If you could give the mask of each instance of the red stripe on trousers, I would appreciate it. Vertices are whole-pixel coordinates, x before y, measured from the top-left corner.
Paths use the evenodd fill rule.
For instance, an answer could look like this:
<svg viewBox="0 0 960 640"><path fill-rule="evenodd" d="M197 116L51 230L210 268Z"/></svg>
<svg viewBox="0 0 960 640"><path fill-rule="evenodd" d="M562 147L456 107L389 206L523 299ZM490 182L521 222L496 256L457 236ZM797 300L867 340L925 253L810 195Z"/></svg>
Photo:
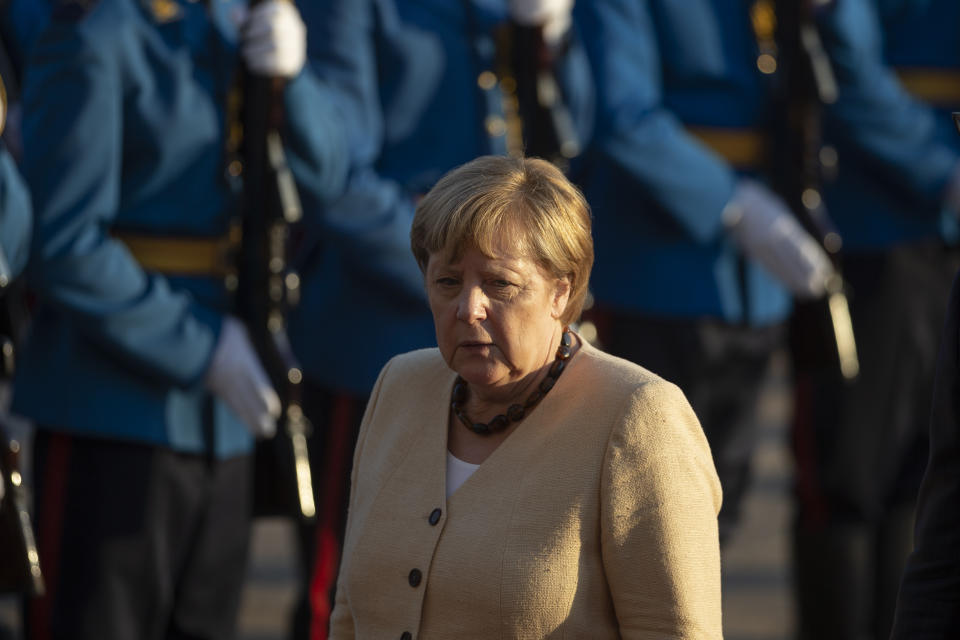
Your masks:
<svg viewBox="0 0 960 640"><path fill-rule="evenodd" d="M48 640L52 637L50 625L59 575L62 537L68 469L70 459L71 437L61 434L51 434L48 440L48 448L43 472L44 489L42 501L37 510L39 515L38 551L45 584L45 594L30 601L29 606L30 626L30 640Z"/></svg>
<svg viewBox="0 0 960 640"><path fill-rule="evenodd" d="M813 422L815 409L813 384L808 375L801 373L795 375L794 396L793 444L796 468L795 475L798 498L802 506L803 520L798 523L802 529L817 529L826 523L828 510L819 487L819 483L816 427Z"/></svg>
<svg viewBox="0 0 960 640"><path fill-rule="evenodd" d="M347 470L352 454L351 446L353 438L356 398L345 395L337 395L333 399L327 436L328 444L323 477L322 506L316 532L316 552L309 593L311 613L310 640L327 640L331 612L330 603L330 592L336 580L340 551L338 537L343 527L342 516L343 497L348 489L349 480Z"/></svg>

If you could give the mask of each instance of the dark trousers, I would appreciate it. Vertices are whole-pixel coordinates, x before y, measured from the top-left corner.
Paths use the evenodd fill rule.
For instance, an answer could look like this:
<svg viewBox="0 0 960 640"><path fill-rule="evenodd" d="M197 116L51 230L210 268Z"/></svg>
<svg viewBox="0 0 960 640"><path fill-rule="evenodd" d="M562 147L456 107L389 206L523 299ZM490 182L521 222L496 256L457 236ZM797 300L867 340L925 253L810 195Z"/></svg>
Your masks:
<svg viewBox="0 0 960 640"><path fill-rule="evenodd" d="M960 276L955 280L940 346L930 420L930 455L918 500L914 550L909 559L901 583L891 640L949 640L957 637L960 626L960 495Z"/></svg>
<svg viewBox="0 0 960 640"><path fill-rule="evenodd" d="M900 576L911 547L914 504L927 457L927 429L937 348L952 279L958 265L957 256L936 245L902 247L886 253L848 255L842 267L851 287L850 306L861 366L859 378L846 384L834 368L796 371L794 434L796 469L796 520L794 530L794 570L801 639L885 639L889 635Z"/></svg>
<svg viewBox="0 0 960 640"><path fill-rule="evenodd" d="M304 410L314 427L309 444L317 510L316 520L312 523L299 522L300 563L304 568L300 588L300 597L294 611L291 638L295 640L326 640L344 537L354 448L368 397L330 390L307 382L304 391Z"/></svg>
<svg viewBox="0 0 960 640"><path fill-rule="evenodd" d="M602 347L608 352L636 363L678 385L687 397L700 421L709 442L723 491L723 503L719 519L720 542L728 540L737 522L743 497L749 485L751 456L757 439L757 406L761 388L767 379L773 353L781 346L784 333L782 325L759 328L730 325L711 320L690 320L632 315L600 309L592 316L597 324Z"/></svg>
<svg viewBox="0 0 960 640"><path fill-rule="evenodd" d="M40 560L47 587L46 596L26 602L25 627L27 640L69 639L80 640L228 639L233 637L246 564L250 519L250 458L244 456L221 461L145 445L66 435L39 427L35 442L35 507Z"/></svg>

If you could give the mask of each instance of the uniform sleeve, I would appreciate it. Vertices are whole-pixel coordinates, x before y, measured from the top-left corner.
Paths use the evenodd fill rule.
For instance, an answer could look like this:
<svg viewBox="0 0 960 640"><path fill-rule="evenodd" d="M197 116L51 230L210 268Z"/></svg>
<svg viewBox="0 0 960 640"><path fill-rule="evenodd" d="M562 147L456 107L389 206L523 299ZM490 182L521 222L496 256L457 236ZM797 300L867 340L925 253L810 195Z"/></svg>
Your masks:
<svg viewBox="0 0 960 640"><path fill-rule="evenodd" d="M9 270L8 277L16 277L25 266L27 259L31 230L31 203L26 186L18 172L12 158L0 144L0 248L5 268Z"/></svg>
<svg viewBox="0 0 960 640"><path fill-rule="evenodd" d="M304 209L307 213L322 211L324 207L343 193L349 163L347 143L340 111L337 107L335 94L311 69L306 68L285 88L284 105L286 117L286 139L288 160L295 177Z"/></svg>
<svg viewBox="0 0 960 640"><path fill-rule="evenodd" d="M659 380L643 386L630 397L620 424L616 426L609 442L602 475L601 518L602 558L621 634L624 639L681 638L722 638L720 564L717 518L721 501L721 491L708 446L697 418L677 386Z"/></svg>
<svg viewBox="0 0 960 640"><path fill-rule="evenodd" d="M351 475L351 486L344 541L343 553L337 583L334 607L330 619L330 640L348 640L355 637L355 628L350 603L346 577L350 560L348 554L353 546L355 533L352 529L353 521L353 511L356 499L357 478L361 464L363 447L366 440L372 418L375 413L383 383L392 360L385 365L378 378L369 398L361 424L354 453ZM325 593L320 597L326 597Z"/></svg>
<svg viewBox="0 0 960 640"><path fill-rule="evenodd" d="M586 46L597 93L597 115L594 149L623 171L642 188L664 213L670 216L695 240L706 243L722 233L721 209L733 194L735 174L728 164L688 134L679 120L663 103L660 51L653 23L645 2L633 0L593 0L575 4L575 19ZM650 215L651 211L637 209L636 215Z"/></svg>
<svg viewBox="0 0 960 640"><path fill-rule="evenodd" d="M116 24L109 34L87 33L90 22L56 22L52 23L35 45L24 94L24 138L30 141L25 150L23 172L34 198L35 223L29 281L44 300L70 319L71 326L128 366L165 384L190 386L204 373L219 331L220 316L196 304L190 296L173 289L163 277L147 275L121 243L108 235L121 203L123 112L124 89L120 68L124 55L121 43L131 36Z"/></svg>
<svg viewBox="0 0 960 640"><path fill-rule="evenodd" d="M384 115L381 108L376 43L376 30L382 22L382 6L374 0L302 0L299 5L308 29L308 55L313 71L335 91L342 116L349 153L349 168L344 195L324 208L318 232L338 244L356 272L365 273L394 291L420 301L425 300L422 275L410 251L409 231L412 222L417 194L408 193L397 183L378 174L377 164L384 137Z"/></svg>
<svg viewBox="0 0 960 640"><path fill-rule="evenodd" d="M824 13L820 21L824 42L833 63L839 90L839 99L828 111L830 129L844 141L863 153L867 161L877 166L892 182L935 205L939 204L945 187L958 161L957 154L939 138L935 112L909 95L883 60L883 34L876 7L867 0L836 0L834 8Z"/></svg>

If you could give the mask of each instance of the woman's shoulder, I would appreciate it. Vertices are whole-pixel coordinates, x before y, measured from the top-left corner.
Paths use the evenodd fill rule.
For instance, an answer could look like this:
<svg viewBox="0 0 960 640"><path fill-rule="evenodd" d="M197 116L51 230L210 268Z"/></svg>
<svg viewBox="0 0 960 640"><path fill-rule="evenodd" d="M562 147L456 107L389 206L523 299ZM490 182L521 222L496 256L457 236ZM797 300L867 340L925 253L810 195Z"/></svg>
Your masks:
<svg viewBox="0 0 960 640"><path fill-rule="evenodd" d="M678 386L642 366L607 353L589 345L584 345L582 352L583 364L578 378L582 387L590 388L591 403L594 413L603 412L610 420L614 432L625 429L644 439L675 438L678 431L689 431L700 435L700 425L685 395Z"/></svg>
<svg viewBox="0 0 960 640"><path fill-rule="evenodd" d="M420 349L393 356L384 367L384 372L391 377L404 376L412 374L437 373L448 373L450 372L437 347Z"/></svg>
<svg viewBox="0 0 960 640"><path fill-rule="evenodd" d="M672 383L640 365L608 353L588 343L584 343L582 350L588 376L598 385L614 393L631 394L640 388L661 386L676 387Z"/></svg>
<svg viewBox="0 0 960 640"><path fill-rule="evenodd" d="M408 395L416 395L417 390L434 391L449 381L452 384L454 374L445 363L438 349L434 347L416 350L394 356L386 363L381 371L377 387L387 394L400 390Z"/></svg>

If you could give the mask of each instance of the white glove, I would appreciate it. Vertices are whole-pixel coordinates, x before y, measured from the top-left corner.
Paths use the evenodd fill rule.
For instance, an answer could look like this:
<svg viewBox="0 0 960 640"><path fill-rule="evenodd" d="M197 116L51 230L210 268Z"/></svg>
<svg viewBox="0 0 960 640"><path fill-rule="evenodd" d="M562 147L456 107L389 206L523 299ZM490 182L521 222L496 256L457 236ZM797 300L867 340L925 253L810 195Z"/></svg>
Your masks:
<svg viewBox="0 0 960 640"><path fill-rule="evenodd" d="M781 199L762 184L750 179L740 179L733 196L723 211L724 223L738 245L748 256L756 260L791 291L797 298L810 299L819 297L825 294L827 278L833 274L833 267L825 251L798 223Z"/></svg>
<svg viewBox="0 0 960 640"><path fill-rule="evenodd" d="M276 422L281 413L281 403L256 355L243 324L233 316L224 316L221 331L206 377L206 386L223 401L246 426L255 437L270 437L274 435L277 427Z"/></svg>
<svg viewBox="0 0 960 640"><path fill-rule="evenodd" d="M304 66L306 59L306 28L296 7L289 0L270 0L254 7L246 16L241 32L242 41L241 46L243 56L250 70L263 76L290 78L296 76Z"/></svg>
<svg viewBox="0 0 960 640"><path fill-rule="evenodd" d="M544 40L549 44L557 44L570 27L572 21L571 16L574 0L509 0L509 10L511 18L517 23L524 26L543 26Z"/></svg>

